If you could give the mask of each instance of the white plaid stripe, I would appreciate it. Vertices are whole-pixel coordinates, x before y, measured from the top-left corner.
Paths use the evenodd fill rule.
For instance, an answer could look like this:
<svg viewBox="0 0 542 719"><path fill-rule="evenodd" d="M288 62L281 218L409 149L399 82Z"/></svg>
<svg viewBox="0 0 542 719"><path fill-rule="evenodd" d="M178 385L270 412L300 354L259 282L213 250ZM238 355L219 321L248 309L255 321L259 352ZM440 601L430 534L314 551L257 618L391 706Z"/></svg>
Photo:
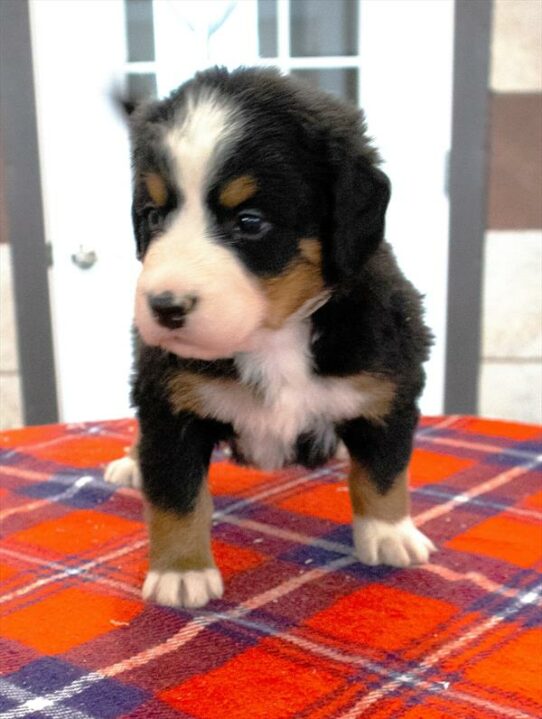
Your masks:
<svg viewBox="0 0 542 719"><path fill-rule="evenodd" d="M114 588L131 596L140 597L140 589L129 584L94 573L90 570L112 560L132 553L148 545L147 540L142 540L75 567L67 566L59 562L51 562L0 546L0 553L26 563L36 564L46 569L57 569L57 572L18 589L0 596L0 604L11 601L51 583L82 574L97 583ZM327 551L348 556L352 555L352 546L296 532L242 517L230 516L222 516L220 521L246 529L259 535L269 536L302 545L314 547ZM520 590L504 586L495 582L479 572L457 572L433 561L429 564L421 565L416 570L432 573L450 582L468 582L477 586L490 594L496 594L511 598L519 596Z"/></svg>
<svg viewBox="0 0 542 719"><path fill-rule="evenodd" d="M441 647L428 657L420 661L419 669L411 670L409 680L415 682L419 676L434 666L445 657L464 647L464 645L478 639L503 621L512 617L524 608L525 604L536 602L542 595L542 585L527 593L523 593L505 609L484 621L471 627L467 632ZM348 711L341 715L339 719L355 719L363 715L366 710L380 699L396 689L402 682L398 679L394 679L368 694ZM512 708L503 707L501 713L507 712L507 716L521 718L525 717L537 719L535 715L529 715ZM471 695L462 692L462 698L471 701Z"/></svg>
<svg viewBox="0 0 542 719"><path fill-rule="evenodd" d="M110 678L138 667L146 665L151 661L177 650L188 643L202 632L206 627L223 620L222 615L201 615L196 617L175 634L162 643L149 648L127 659L86 675L57 691L45 695L41 698L50 706L55 705L80 693L96 682L102 681L104 677ZM354 562L354 558L341 558L330 563L330 564L284 582L248 600L229 612L233 617L237 618L265 605L278 597L282 597L303 585ZM31 706L26 702L20 706L5 712L2 719L19 719L33 712Z"/></svg>
<svg viewBox="0 0 542 719"><path fill-rule="evenodd" d="M490 443L473 440L455 439L446 437L434 436L427 434L420 434L420 439L425 442L446 447L451 447L455 449L461 449L474 450L486 454L502 454L502 455L525 461L530 460L538 463L542 463L542 454L523 449L519 450L512 447L501 447Z"/></svg>
<svg viewBox="0 0 542 719"><path fill-rule="evenodd" d="M538 461L532 461L528 463L514 467L500 473L494 477L477 485L457 496L442 504L439 504L417 515L416 521L418 527L436 518L448 513L457 507L466 504L471 499L479 497L505 485L509 483L513 480L528 473L537 466Z"/></svg>
<svg viewBox="0 0 542 719"><path fill-rule="evenodd" d="M340 663L362 668L368 671L393 680L397 682L396 687L403 686L407 688L414 688L435 694L441 694L446 698L454 698L473 705L489 709L498 714L516 719L539 719L536 715L501 706L493 702L450 688L451 681L429 681L414 675L414 673L400 673L362 656L343 651L339 651L296 634L272 630L269 626L243 619L235 619L228 615L223 615L224 619L240 625L252 630L292 644L315 656L325 658ZM352 718L362 716L353 713ZM342 719L346 717L350 718L348 712Z"/></svg>
<svg viewBox="0 0 542 719"><path fill-rule="evenodd" d="M133 552L147 545L148 541L144 539L106 554L77 566L67 566L57 562L51 562L30 556L20 552L13 551L5 547L0 547L0 553L28 563L37 564L45 568L58 569L59 571L4 595L0 596L0 603L4 603L25 595L48 584L74 576L83 575L100 583L120 589L130 594L136 593L139 597L140 592L134 589L131 585L97 575L92 574L90 570L107 562Z"/></svg>
<svg viewBox="0 0 542 719"><path fill-rule="evenodd" d="M72 482L65 490L57 494L25 504L20 505L1 511L0 512L0 519L3 520L13 515L24 512L25 513L33 511L49 504L52 502L62 501L75 497L79 492L83 488L93 481L94 477L87 475L78 477L74 482L72 477L63 480Z"/></svg>
<svg viewBox="0 0 542 719"><path fill-rule="evenodd" d="M0 694L13 701L19 702L19 706L9 711L14 719L25 716L30 713L38 712L53 719L92 719L92 716L77 710L71 707L59 706L44 697L34 695L30 692L11 683L0 677ZM8 712L3 712L2 719L6 717Z"/></svg>

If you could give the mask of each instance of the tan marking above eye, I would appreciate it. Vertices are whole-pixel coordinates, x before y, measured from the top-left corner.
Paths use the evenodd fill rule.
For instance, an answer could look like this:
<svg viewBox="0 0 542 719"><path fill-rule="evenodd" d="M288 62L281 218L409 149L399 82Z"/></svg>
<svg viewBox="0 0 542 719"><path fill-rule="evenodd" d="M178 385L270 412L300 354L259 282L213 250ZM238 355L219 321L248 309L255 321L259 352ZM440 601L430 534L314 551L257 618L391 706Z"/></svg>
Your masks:
<svg viewBox="0 0 542 719"><path fill-rule="evenodd" d="M229 208L233 208L239 205L254 196L258 188L256 179L248 175L242 175L226 183L221 190L219 196L219 201L222 206Z"/></svg>
<svg viewBox="0 0 542 719"><path fill-rule="evenodd" d="M148 173L144 175L144 181L148 192L152 200L157 207L162 207L167 203L168 193L165 181L158 173Z"/></svg>

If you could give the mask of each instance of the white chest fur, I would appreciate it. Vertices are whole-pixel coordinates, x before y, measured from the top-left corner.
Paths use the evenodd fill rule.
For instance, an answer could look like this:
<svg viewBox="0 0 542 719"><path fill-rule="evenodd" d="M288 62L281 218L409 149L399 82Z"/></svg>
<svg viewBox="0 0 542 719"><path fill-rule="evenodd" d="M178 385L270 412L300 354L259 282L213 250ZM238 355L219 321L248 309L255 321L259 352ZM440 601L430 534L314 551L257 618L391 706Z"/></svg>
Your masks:
<svg viewBox="0 0 542 719"><path fill-rule="evenodd" d="M346 379L320 377L313 372L308 321L300 321L285 326L277 331L261 331L255 350L237 355L235 360L242 382L227 386L210 385L199 388L208 415L232 424L238 436L238 447L247 460L265 469L278 468L292 460L295 450L295 442L299 435L309 432L319 437L322 443L334 441L333 423L367 413L376 398L371 391L361 389Z"/></svg>

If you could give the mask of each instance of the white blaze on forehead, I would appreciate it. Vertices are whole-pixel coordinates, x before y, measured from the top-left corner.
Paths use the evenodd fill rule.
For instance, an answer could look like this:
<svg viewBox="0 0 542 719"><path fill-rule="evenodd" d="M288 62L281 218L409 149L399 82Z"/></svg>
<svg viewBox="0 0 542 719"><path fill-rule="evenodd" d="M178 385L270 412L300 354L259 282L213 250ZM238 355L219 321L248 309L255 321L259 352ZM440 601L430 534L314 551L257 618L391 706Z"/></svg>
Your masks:
<svg viewBox="0 0 542 719"><path fill-rule="evenodd" d="M164 139L173 167L173 178L180 191L180 207L168 220L165 231L151 242L145 255L136 293L136 324L145 342L160 346L179 355L208 359L229 356L243 348L250 335L263 321L267 303L257 283L233 251L214 239L215 224L207 202L207 195L217 171L239 134L241 123L238 115L217 96L208 94L189 98L175 125L166 131ZM179 298L189 295L197 298L196 309L189 314L183 327L174 332L159 326L148 307L148 296L168 292Z"/></svg>
<svg viewBox="0 0 542 719"><path fill-rule="evenodd" d="M238 133L240 123L233 110L225 104L223 100L212 94L207 94L196 98L190 96L187 100L184 117L166 134L165 143L173 160L176 179L186 202L199 198L203 203L209 183L218 160Z"/></svg>

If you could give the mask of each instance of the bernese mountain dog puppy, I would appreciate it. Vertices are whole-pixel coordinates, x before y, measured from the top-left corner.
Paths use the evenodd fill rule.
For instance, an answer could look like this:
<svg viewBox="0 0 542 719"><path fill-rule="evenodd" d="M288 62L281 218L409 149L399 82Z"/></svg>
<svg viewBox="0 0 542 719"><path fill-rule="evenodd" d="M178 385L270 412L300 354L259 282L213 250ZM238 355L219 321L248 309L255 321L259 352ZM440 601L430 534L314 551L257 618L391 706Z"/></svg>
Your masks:
<svg viewBox="0 0 542 719"><path fill-rule="evenodd" d="M270 69L214 69L200 73L163 100L141 105L130 116L134 174L133 221L141 267L135 298L136 353L133 398L139 423L138 443L131 455L109 465L107 480L143 486L150 540L150 568L143 589L143 597L169 606L200 607L223 594L223 583L211 550L212 499L206 482L211 453L219 443L228 443L236 460L267 470L297 464L312 468L334 456L341 441L350 455L349 487L354 516L353 533L355 552L363 564L405 567L426 561L435 546L415 527L409 513L408 467L418 415L417 401L424 383L423 363L432 339L422 320L421 297L402 274L384 237L385 214L391 190L358 110Z"/></svg>

